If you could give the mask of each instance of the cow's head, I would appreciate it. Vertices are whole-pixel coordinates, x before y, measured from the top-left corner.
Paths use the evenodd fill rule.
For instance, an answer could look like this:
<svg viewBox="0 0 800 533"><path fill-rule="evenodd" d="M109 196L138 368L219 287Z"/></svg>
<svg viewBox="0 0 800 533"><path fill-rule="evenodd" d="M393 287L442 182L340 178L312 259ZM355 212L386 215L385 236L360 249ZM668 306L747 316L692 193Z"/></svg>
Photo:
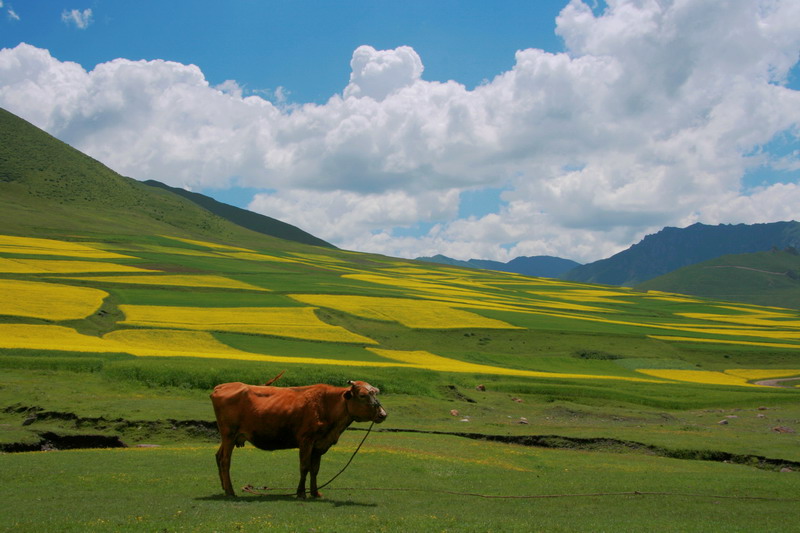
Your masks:
<svg viewBox="0 0 800 533"><path fill-rule="evenodd" d="M377 397L380 390L363 381L348 381L350 388L346 391L344 396L347 403L347 409L350 414L356 421L361 422L372 421L376 423L382 423L388 416Z"/></svg>

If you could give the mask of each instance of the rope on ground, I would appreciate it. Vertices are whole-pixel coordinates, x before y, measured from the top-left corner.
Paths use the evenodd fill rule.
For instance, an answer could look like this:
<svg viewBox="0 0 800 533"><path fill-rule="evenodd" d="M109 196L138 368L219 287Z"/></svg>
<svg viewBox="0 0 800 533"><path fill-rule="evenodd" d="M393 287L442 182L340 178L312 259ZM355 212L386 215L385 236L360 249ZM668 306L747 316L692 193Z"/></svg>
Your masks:
<svg viewBox="0 0 800 533"><path fill-rule="evenodd" d="M345 465L329 480L318 487L318 490L327 486L343 473L351 463L373 428L375 422L373 421L370 425L361 441ZM290 490L287 488L281 488L255 487L249 484L241 488L244 491L252 494L261 495L265 495L267 491L282 490ZM293 495L293 493L285 495Z"/></svg>
<svg viewBox="0 0 800 533"><path fill-rule="evenodd" d="M382 488L348 487L346 488L332 488L328 490L349 491L374 491L397 492L420 492L442 494L489 499L542 499L623 496L670 496L717 499L750 500L792 502L800 502L799 498L763 497L759 496L703 494L663 491L659 492L649 491L631 491L609 492L526 495L493 495L469 492L429 489L405 488ZM289 490L289 488L279 488L257 487L247 485L241 489L249 493L262 496L272 494L267 491L283 490Z"/></svg>

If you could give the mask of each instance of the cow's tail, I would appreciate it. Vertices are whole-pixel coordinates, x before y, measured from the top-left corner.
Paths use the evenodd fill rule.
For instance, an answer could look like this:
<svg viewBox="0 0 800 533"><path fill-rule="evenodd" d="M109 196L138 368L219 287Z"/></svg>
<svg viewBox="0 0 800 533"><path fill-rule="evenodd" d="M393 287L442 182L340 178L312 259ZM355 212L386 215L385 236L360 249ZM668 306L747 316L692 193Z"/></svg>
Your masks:
<svg viewBox="0 0 800 533"><path fill-rule="evenodd" d="M280 373L265 383L264 386L268 386L274 383L275 382L283 375L285 371L281 371Z"/></svg>

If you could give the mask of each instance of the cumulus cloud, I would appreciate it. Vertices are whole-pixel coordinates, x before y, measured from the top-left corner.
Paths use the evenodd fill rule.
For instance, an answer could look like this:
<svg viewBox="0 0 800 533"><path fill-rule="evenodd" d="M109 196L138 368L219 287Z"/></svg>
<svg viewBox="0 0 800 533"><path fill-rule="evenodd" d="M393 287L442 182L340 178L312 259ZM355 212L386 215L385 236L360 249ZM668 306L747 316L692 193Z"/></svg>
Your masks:
<svg viewBox="0 0 800 533"><path fill-rule="evenodd" d="M64 23L68 25L73 25L79 29L86 29L92 22L92 17L93 13L91 8L87 8L82 11L77 9L65 10L62 13L61 18Z"/></svg>
<svg viewBox="0 0 800 533"><path fill-rule="evenodd" d="M741 178L754 166L786 170L800 167L800 149L771 154L767 145L776 138L796 148L800 129L800 93L786 85L800 53L800 3L792 0L754 0L610 1L602 14L577 0L571 1L555 21L567 51L555 54L535 49L517 50L514 67L470 91L455 81L426 81L421 57L408 45L385 51L362 45L353 52L349 84L323 104L286 105L246 95L234 79L211 87L199 67L166 61L113 60L87 71L77 64L59 61L43 50L24 44L0 52L0 104L127 175L198 189L236 184L273 191L256 196L250 208L295 224L345 248L405 256L445 254L460 258L480 257L507 260L519 255L550 254L586 261L608 256L665 225L729 222L762 222L800 218L800 188L794 179L748 191ZM458 218L460 193L504 190L494 213Z"/></svg>

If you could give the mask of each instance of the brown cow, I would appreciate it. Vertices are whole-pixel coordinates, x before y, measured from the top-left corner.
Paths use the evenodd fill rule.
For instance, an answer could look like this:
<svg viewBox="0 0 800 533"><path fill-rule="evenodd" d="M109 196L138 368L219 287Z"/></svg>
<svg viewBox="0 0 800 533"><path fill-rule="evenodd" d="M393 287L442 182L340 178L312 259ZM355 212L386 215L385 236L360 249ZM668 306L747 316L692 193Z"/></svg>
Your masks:
<svg viewBox="0 0 800 533"><path fill-rule="evenodd" d="M235 445L241 448L247 440L260 449L273 450L299 448L300 462L300 480L296 493L299 498L306 498L306 474L311 473L310 492L313 497L321 497L316 483L322 455L337 442L342 432L353 422L383 422L388 415L376 397L380 390L362 381L349 381L349 387L338 387L322 384L300 387L275 387L269 385L279 378L280 374L261 387L237 382L218 385L211 396L221 438L221 444L216 454L219 474L223 489L228 496L235 496L230 477L231 456Z"/></svg>

